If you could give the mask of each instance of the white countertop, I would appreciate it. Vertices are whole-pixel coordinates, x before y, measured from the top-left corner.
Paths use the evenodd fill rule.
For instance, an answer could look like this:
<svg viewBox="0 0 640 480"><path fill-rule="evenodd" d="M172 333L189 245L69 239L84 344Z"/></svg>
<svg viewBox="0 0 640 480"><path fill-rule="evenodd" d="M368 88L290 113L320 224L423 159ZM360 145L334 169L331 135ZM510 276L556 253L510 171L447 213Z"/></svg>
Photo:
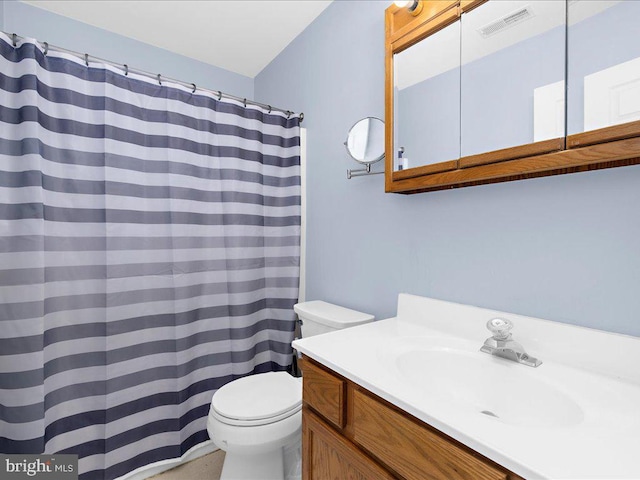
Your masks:
<svg viewBox="0 0 640 480"><path fill-rule="evenodd" d="M399 300L398 317L295 341L293 346L299 351L512 471L528 479L640 479L640 339L515 315L402 294ZM446 388L451 377L447 361L419 366L420 361L428 362L429 354L419 356L425 352L445 352L439 359L446 359L447 352L460 352L456 358L481 364L479 372L490 372L488 385L477 385L482 390L505 392L502 419L483 414L474 408L473 385ZM544 363L536 369L478 352L489 332L484 329L486 321L496 316L513 320L513 338L522 343L528 353L541 359ZM527 392L548 391L533 403ZM401 358L412 359L406 370ZM536 402L545 403L546 410L536 407ZM510 410L516 412L509 420Z"/></svg>

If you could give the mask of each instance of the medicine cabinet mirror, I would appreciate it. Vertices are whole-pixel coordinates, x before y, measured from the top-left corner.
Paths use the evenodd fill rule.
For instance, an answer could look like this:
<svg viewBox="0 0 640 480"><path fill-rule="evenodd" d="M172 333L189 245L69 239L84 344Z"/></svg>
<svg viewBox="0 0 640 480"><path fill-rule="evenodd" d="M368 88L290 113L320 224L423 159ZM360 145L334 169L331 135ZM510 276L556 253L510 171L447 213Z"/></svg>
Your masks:
<svg viewBox="0 0 640 480"><path fill-rule="evenodd" d="M412 193L559 174L640 163L640 29L635 25L640 13L640 2L605 0L423 0L415 16L407 9L391 5L386 12L386 74L385 93L386 155L385 186L387 192Z"/></svg>
<svg viewBox="0 0 640 480"><path fill-rule="evenodd" d="M576 147L600 140L621 138L629 134L637 133L640 128L640 29L637 22L640 17L640 1L621 1L571 0L568 4L568 106L567 115L568 147Z"/></svg>
<svg viewBox="0 0 640 480"><path fill-rule="evenodd" d="M394 124L396 164L394 169L401 170L411 167L440 164L429 171L447 170L455 167L460 153L460 24L458 21L449 27L441 30L417 43L410 48L394 54Z"/></svg>
<svg viewBox="0 0 640 480"><path fill-rule="evenodd" d="M461 165L466 166L485 163L484 153L534 143L539 154L563 148L564 128L565 24L566 14L564 1L554 0L520 1L499 0L489 2L461 16L462 47L461 90Z"/></svg>

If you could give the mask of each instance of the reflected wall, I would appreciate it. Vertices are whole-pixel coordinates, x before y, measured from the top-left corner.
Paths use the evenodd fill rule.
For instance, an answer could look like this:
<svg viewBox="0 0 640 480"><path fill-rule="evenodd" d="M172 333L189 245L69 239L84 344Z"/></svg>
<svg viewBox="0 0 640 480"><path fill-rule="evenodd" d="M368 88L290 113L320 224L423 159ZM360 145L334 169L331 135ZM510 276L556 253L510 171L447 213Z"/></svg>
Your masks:
<svg viewBox="0 0 640 480"><path fill-rule="evenodd" d="M565 2L552 1L522 2L491 1L462 16L461 127L461 157L468 156L564 136L565 20ZM500 20L515 18L514 22L500 27ZM546 90L552 93L545 96ZM537 122L536 117L543 118Z"/></svg>
<svg viewBox="0 0 640 480"><path fill-rule="evenodd" d="M578 0L569 3L568 52L568 105L567 128L570 135L621 123L640 120L640 27L638 22L640 18L640 1L612 1Z"/></svg>
<svg viewBox="0 0 640 480"><path fill-rule="evenodd" d="M409 167L417 167L511 147L565 136L565 105L564 100L566 3L553 0L532 2L514 1L492 1L462 15L461 19L394 56L394 154L397 158L399 149L404 148L404 157L410 157Z"/></svg>
<svg viewBox="0 0 640 480"><path fill-rule="evenodd" d="M404 166L414 167L458 159L460 154L460 23L456 22L394 56L394 134L395 156L397 160L399 149L403 149ZM394 164L397 171L401 165L396 160Z"/></svg>

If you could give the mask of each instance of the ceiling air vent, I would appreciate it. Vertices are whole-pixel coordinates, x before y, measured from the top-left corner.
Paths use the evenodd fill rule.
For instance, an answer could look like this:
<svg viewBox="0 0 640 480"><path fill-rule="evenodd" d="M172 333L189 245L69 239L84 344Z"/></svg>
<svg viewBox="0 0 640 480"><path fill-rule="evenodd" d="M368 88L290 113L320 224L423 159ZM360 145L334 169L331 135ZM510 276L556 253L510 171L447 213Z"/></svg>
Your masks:
<svg viewBox="0 0 640 480"><path fill-rule="evenodd" d="M484 26L479 29L478 30L484 39L491 36L512 26L522 22L535 16L535 15L530 5L524 7Z"/></svg>

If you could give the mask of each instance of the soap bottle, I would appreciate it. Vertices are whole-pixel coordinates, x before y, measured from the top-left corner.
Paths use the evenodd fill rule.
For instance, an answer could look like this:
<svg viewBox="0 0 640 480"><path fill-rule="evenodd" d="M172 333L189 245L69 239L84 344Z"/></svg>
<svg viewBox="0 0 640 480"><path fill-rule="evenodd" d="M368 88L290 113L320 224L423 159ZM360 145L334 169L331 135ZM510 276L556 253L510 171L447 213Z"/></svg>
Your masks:
<svg viewBox="0 0 640 480"><path fill-rule="evenodd" d="M398 153L398 170L402 170L410 168L409 167L409 163L408 158L403 156L405 150L404 147L400 147Z"/></svg>

